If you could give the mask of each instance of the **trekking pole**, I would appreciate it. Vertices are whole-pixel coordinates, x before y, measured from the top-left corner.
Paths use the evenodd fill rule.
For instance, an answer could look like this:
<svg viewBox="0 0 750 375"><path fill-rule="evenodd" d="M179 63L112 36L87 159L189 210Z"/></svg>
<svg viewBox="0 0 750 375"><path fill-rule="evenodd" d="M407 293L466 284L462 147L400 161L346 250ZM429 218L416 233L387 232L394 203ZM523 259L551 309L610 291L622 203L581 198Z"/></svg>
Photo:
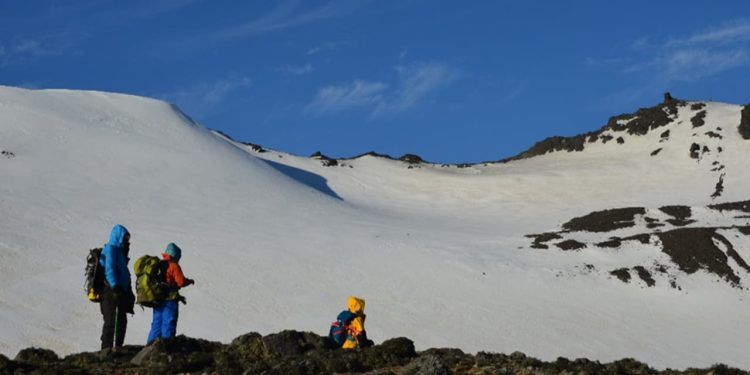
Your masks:
<svg viewBox="0 0 750 375"><path fill-rule="evenodd" d="M114 326L115 324L114 331L114 337L113 344L115 348L117 347L116 343L117 339L118 329L119 306L116 306L115 313Z"/></svg>

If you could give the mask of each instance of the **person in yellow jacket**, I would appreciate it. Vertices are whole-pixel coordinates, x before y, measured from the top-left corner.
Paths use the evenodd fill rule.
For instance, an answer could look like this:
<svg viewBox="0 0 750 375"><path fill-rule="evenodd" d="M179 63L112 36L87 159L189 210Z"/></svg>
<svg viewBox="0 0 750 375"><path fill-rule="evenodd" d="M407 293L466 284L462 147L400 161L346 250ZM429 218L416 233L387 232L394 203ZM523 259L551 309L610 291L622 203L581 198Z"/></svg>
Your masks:
<svg viewBox="0 0 750 375"><path fill-rule="evenodd" d="M344 349L353 349L370 346L373 343L367 337L364 325L366 316L364 313L365 300L352 296L348 298L348 312L354 316L346 327L347 331L347 337L342 347Z"/></svg>

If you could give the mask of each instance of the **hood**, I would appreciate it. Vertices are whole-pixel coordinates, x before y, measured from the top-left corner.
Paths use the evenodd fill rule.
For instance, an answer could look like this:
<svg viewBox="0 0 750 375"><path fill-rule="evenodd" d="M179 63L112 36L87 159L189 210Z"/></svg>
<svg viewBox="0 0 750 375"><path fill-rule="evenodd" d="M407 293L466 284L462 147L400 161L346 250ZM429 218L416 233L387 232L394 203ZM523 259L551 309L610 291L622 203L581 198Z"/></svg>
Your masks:
<svg viewBox="0 0 750 375"><path fill-rule="evenodd" d="M108 245L116 247L124 248L125 237L129 235L129 231L123 226L118 224L113 227L113 228L110 234Z"/></svg>
<svg viewBox="0 0 750 375"><path fill-rule="evenodd" d="M356 314L360 314L364 313L365 304L364 300L356 297L350 296L348 299L348 310L353 313Z"/></svg>
<svg viewBox="0 0 750 375"><path fill-rule="evenodd" d="M179 261L181 257L181 250L177 245L173 243L169 243L166 249L163 254L167 256L176 262L180 262Z"/></svg>

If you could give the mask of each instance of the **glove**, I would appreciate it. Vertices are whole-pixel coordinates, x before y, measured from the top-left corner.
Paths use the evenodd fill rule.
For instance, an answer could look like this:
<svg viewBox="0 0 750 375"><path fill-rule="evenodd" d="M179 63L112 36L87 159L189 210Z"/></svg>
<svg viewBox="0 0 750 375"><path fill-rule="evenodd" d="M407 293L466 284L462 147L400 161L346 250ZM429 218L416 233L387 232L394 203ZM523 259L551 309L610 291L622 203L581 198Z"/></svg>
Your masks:
<svg viewBox="0 0 750 375"><path fill-rule="evenodd" d="M177 301L182 303L186 305L186 300L184 296L179 295L177 298Z"/></svg>
<svg viewBox="0 0 750 375"><path fill-rule="evenodd" d="M195 283L196 282L192 279L187 279L185 285L186 286L190 285L194 285Z"/></svg>
<svg viewBox="0 0 750 375"><path fill-rule="evenodd" d="M125 297L126 301L124 302L123 307L124 308L126 313L133 315L134 315L134 307L136 299L132 292Z"/></svg>

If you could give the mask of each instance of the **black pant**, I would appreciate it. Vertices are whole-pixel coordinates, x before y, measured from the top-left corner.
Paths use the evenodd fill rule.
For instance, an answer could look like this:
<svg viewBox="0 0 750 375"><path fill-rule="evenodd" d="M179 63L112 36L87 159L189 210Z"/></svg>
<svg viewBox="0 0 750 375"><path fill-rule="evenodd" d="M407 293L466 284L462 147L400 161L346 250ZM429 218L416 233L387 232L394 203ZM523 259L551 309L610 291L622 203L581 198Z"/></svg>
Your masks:
<svg viewBox="0 0 750 375"><path fill-rule="evenodd" d="M126 307L122 297L116 298L115 294L109 287L105 286L102 293L100 307L104 322L102 330L101 345L102 349L112 348L114 346L118 348L123 346L126 331L127 323Z"/></svg>

